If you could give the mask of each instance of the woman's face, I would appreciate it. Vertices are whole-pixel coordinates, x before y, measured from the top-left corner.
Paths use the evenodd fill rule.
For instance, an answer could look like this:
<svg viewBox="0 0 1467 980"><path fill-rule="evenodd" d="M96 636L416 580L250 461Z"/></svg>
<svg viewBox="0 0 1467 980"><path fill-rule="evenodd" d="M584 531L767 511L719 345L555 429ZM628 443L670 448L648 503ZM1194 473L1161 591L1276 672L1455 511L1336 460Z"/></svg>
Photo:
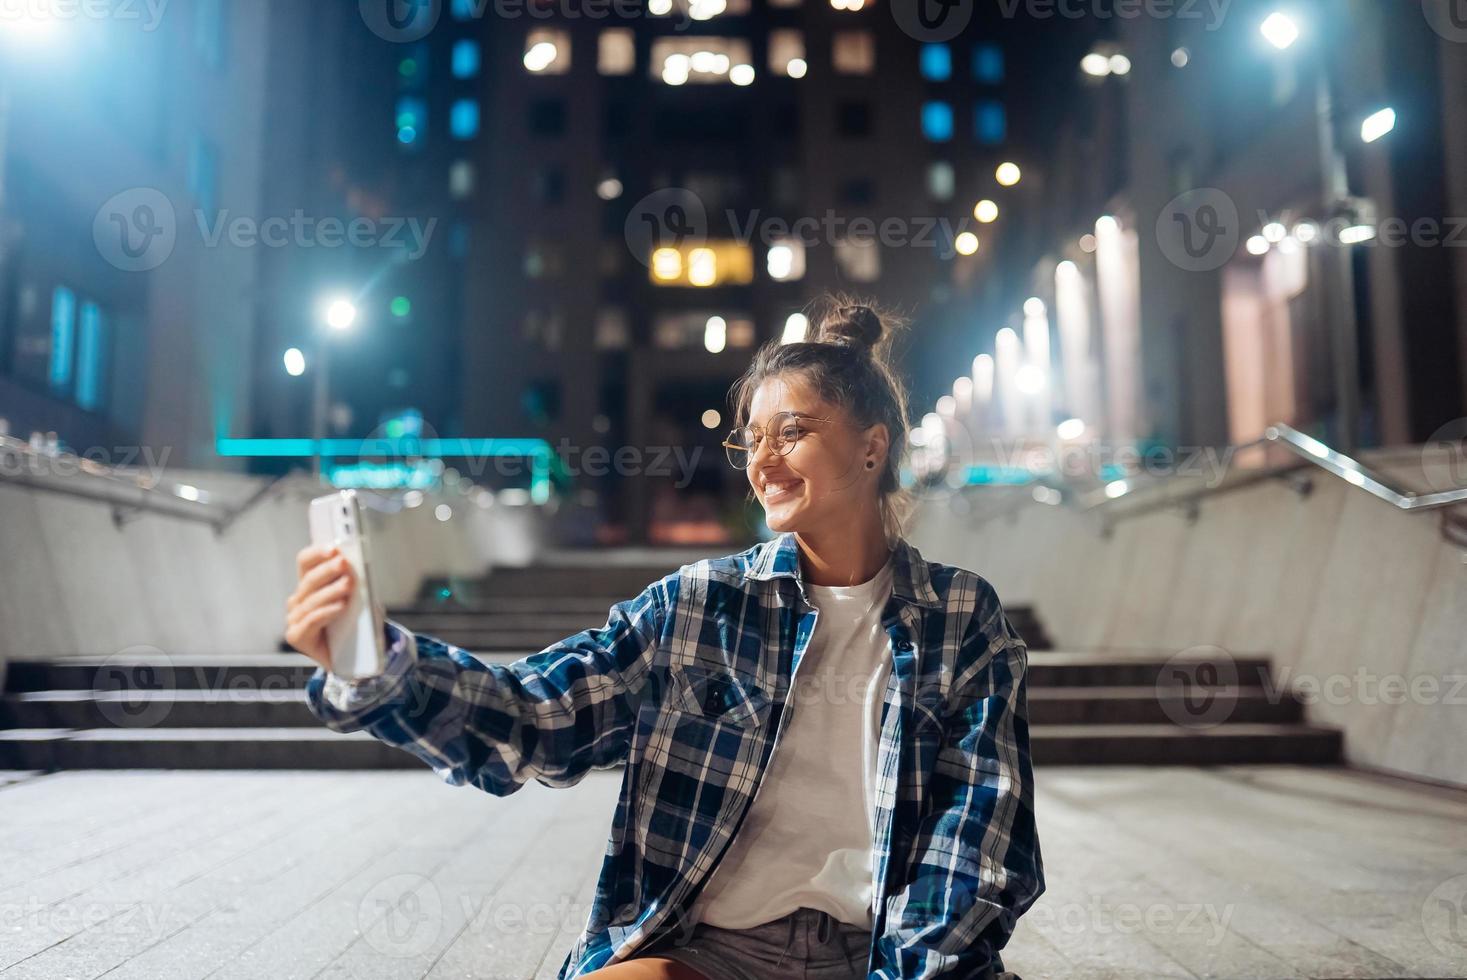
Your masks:
<svg viewBox="0 0 1467 980"><path fill-rule="evenodd" d="M833 423L796 419L800 437L783 457L772 452L767 436L760 441L746 471L753 490L764 507L769 528L775 532L812 530L835 527L848 520L858 507L874 505L886 452L886 427L881 423L864 430L851 423L848 413L819 399L799 376L780 375L762 381L752 398L748 424L762 427L767 432L772 418L783 411L837 421ZM869 470L865 465L868 456L878 464Z"/></svg>

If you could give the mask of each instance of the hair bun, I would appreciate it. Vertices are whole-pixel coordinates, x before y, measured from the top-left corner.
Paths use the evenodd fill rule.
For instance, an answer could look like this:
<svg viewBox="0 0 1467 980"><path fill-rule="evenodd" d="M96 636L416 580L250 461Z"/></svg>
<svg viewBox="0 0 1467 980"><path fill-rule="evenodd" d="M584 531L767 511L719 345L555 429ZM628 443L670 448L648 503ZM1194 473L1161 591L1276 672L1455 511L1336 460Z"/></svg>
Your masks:
<svg viewBox="0 0 1467 980"><path fill-rule="evenodd" d="M848 347L863 351L869 351L879 343L884 333L884 326L880 317L871 307L863 305L846 305L833 308L821 325L819 342Z"/></svg>

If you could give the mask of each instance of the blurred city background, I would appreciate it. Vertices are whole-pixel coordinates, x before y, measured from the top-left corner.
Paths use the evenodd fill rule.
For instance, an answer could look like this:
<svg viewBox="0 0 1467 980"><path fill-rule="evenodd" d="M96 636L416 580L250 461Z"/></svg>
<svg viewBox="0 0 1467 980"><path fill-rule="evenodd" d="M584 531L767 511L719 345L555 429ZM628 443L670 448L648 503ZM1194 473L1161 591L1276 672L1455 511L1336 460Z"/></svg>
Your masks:
<svg viewBox="0 0 1467 980"><path fill-rule="evenodd" d="M0 865L0 971L8 976L284 974L553 976L581 924L619 777L497 801L440 793L410 755L320 728L303 706L304 658L282 651L283 612L313 495L355 486L370 511L375 584L395 619L504 663L604 621L607 607L681 565L769 537L744 475L725 461L730 389L761 343L805 337L814 300L833 290L871 301L906 319L895 353L913 397L905 481L918 501L908 535L928 559L970 567L993 583L1030 650L1032 732L1049 892L1016 933L1010 965L1024 976L1461 976L1467 973L1467 2L1439 0L0 0ZM491 813L509 832L558 835L556 853L449 860ZM538 932L465 918L463 895L559 909ZM433 911L431 937L398 928L405 895ZM443 841L404 850L390 831L429 822Z"/></svg>

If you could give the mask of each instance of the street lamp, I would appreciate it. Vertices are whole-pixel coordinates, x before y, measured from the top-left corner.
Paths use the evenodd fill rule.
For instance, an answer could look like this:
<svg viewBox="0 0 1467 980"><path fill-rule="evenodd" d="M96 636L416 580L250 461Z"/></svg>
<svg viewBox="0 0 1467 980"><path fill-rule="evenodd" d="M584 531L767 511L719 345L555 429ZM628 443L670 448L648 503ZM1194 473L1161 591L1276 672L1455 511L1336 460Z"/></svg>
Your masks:
<svg viewBox="0 0 1467 980"><path fill-rule="evenodd" d="M358 319L359 311L354 301L344 296L338 296L327 299L321 308L321 318L328 331L318 331L316 347L313 398L312 433L315 451L313 455L313 474L319 478L322 468L323 445L326 437L326 423L329 386L329 333L343 333L351 329Z"/></svg>
<svg viewBox="0 0 1467 980"><path fill-rule="evenodd" d="M1397 115L1393 108L1387 107L1371 114L1361 124L1361 139L1366 143L1373 143L1393 131L1396 125Z"/></svg>
<svg viewBox="0 0 1467 980"><path fill-rule="evenodd" d="M1335 280L1333 295L1326 289L1326 305L1333 308L1330 322L1333 326L1332 365L1338 404L1338 442L1343 452L1351 452L1355 447L1359 401L1358 332L1352 246L1366 239L1355 238L1327 251ZM1346 162L1336 139L1334 116L1334 96L1327 61L1327 52L1317 45L1312 60L1315 94L1316 137L1322 169L1322 181L1326 213L1351 202ZM1301 28L1292 16L1281 10L1270 14L1260 25L1260 32L1267 42L1279 51L1288 51L1302 35Z"/></svg>

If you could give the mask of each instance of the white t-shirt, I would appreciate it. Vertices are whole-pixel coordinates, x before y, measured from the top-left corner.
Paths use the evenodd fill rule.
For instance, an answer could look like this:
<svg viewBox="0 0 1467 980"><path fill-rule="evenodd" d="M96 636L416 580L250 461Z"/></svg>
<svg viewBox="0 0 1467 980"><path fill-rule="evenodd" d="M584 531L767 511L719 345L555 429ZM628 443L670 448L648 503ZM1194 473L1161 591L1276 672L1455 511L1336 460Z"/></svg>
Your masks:
<svg viewBox="0 0 1467 980"><path fill-rule="evenodd" d="M872 855L876 760L880 736L880 714L890 671L889 642L880 620L893 584L891 558L871 580L854 586L804 586L811 605L818 610L810 641L795 671L786 711L793 709L751 808L728 850L691 909L693 920L728 929L752 928L803 907L821 909L842 922L873 929Z"/></svg>

